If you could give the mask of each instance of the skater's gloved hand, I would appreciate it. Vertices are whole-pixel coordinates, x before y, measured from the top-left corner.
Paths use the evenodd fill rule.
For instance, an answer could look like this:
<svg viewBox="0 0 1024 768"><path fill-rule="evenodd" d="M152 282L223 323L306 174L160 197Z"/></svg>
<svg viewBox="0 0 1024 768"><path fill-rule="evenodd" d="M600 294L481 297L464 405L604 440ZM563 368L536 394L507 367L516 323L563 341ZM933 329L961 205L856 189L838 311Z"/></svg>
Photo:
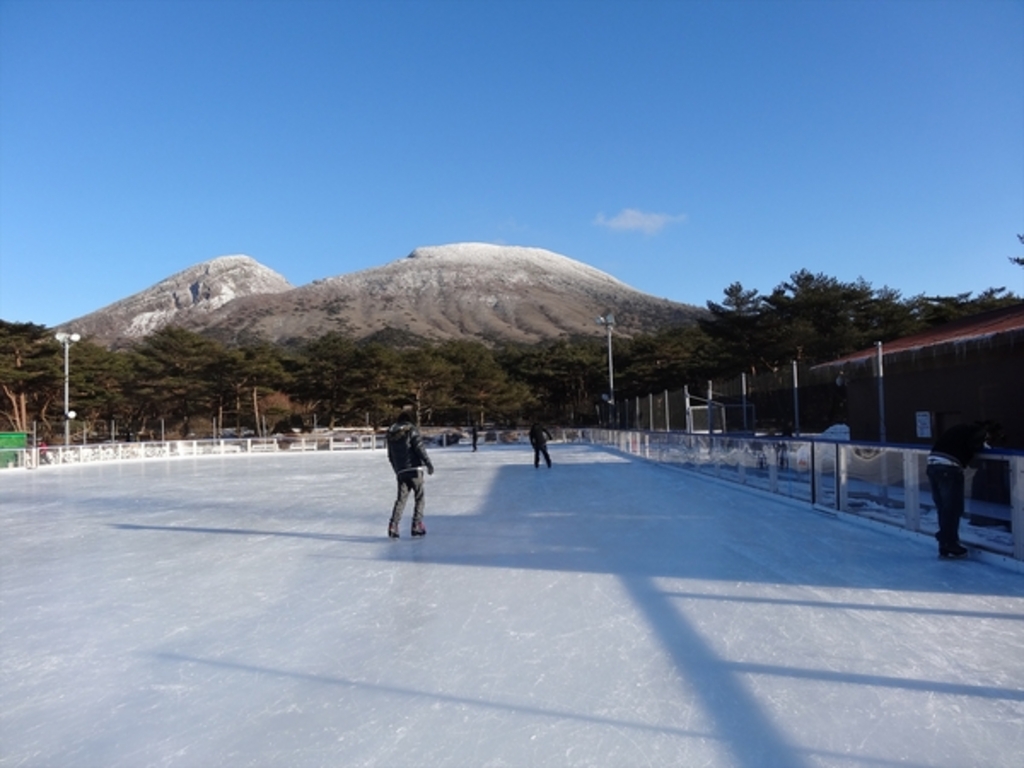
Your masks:
<svg viewBox="0 0 1024 768"><path fill-rule="evenodd" d="M427 469L428 475L433 475L434 471L434 467L432 464L428 464L430 465L427 465Z"/></svg>

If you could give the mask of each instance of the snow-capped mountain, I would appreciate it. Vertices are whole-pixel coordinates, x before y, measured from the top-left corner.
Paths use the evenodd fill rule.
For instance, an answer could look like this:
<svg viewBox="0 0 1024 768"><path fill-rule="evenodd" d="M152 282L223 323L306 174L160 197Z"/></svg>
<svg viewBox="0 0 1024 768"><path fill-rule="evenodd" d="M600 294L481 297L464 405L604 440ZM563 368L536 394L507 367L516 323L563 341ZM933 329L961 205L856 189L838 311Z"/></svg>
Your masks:
<svg viewBox="0 0 1024 768"><path fill-rule="evenodd" d="M113 346L125 346L169 325L203 326L207 315L241 297L275 294L295 288L283 276L245 255L222 256L191 267L167 278L145 290L60 326L64 329L73 330L97 342Z"/></svg>
<svg viewBox="0 0 1024 768"><path fill-rule="evenodd" d="M628 334L691 322L703 310L647 295L588 265L544 249L471 243L416 248L409 256L378 267L321 280L293 289L277 274L262 268L278 281L252 279L246 291L225 288L195 302L177 309L167 285L188 283L187 299L196 295L189 282L174 278L64 327L95 335L103 344L120 345L172 322L230 343L260 339L293 345L335 330L359 339L383 333L434 340L473 338L489 342L513 341L534 342L563 336L600 334L595 318L609 311L615 312L618 331ZM211 268L227 259L245 258L256 274L259 264L246 257L223 257L191 269ZM106 316L105 333L98 332L97 316ZM93 326L86 328L81 322L92 318ZM134 314L124 312L127 307L139 308Z"/></svg>

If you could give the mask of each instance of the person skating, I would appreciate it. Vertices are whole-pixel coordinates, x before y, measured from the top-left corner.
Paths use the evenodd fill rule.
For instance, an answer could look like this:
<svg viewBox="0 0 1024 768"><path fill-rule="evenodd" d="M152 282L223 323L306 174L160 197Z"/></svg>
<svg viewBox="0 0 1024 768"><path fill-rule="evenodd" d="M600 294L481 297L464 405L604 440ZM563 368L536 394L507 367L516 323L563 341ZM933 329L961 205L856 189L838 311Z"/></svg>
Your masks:
<svg viewBox="0 0 1024 768"><path fill-rule="evenodd" d="M389 538L399 538L399 526L410 491L414 497L414 508L411 532L412 537L423 536L427 533L423 522L425 505L424 479L422 474L424 466L428 474L433 475L434 467L423 444L421 436L408 410L404 410L387 432L387 452L389 461L395 473L397 481L397 494L388 527Z"/></svg>
<svg viewBox="0 0 1024 768"><path fill-rule="evenodd" d="M540 456L543 455L548 468L552 467L552 462L547 449L547 440L553 439L551 435L544 427L537 423L534 423L531 428L529 434L530 443L534 451L534 464L535 468L539 468Z"/></svg>
<svg viewBox="0 0 1024 768"><path fill-rule="evenodd" d="M939 529L935 535L939 546L939 556L945 558L963 558L969 551L959 542L959 523L964 511L964 470L973 460L978 452L987 446L987 442L994 427L989 423L956 424L943 433L934 444L928 458L926 471L937 511Z"/></svg>

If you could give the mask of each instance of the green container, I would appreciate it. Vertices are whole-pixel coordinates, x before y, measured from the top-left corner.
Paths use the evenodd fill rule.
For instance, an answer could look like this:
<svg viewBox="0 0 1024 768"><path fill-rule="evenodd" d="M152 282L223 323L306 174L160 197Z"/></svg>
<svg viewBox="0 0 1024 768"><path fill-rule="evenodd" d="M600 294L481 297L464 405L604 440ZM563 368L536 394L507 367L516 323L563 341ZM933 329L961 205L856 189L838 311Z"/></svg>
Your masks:
<svg viewBox="0 0 1024 768"><path fill-rule="evenodd" d="M27 433L19 432L0 432L0 468L16 467L21 465L20 456L23 454L19 453L27 448Z"/></svg>

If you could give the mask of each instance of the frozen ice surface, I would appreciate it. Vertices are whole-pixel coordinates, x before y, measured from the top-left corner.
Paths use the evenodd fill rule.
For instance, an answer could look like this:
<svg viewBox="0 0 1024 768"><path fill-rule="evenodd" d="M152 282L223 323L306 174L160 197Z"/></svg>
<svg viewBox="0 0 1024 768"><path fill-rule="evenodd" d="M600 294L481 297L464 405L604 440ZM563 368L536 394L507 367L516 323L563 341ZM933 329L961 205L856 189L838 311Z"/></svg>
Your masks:
<svg viewBox="0 0 1024 768"><path fill-rule="evenodd" d="M940 561L929 544L813 513L808 507L585 446L554 445L554 469L535 469L527 448L433 449L437 473L427 480L427 538L409 539L410 505L397 542L384 535L395 484L382 451L221 457L0 472L0 766L676 766L771 767L1020 766L1024 747L1024 584L1021 574L976 561Z"/></svg>

